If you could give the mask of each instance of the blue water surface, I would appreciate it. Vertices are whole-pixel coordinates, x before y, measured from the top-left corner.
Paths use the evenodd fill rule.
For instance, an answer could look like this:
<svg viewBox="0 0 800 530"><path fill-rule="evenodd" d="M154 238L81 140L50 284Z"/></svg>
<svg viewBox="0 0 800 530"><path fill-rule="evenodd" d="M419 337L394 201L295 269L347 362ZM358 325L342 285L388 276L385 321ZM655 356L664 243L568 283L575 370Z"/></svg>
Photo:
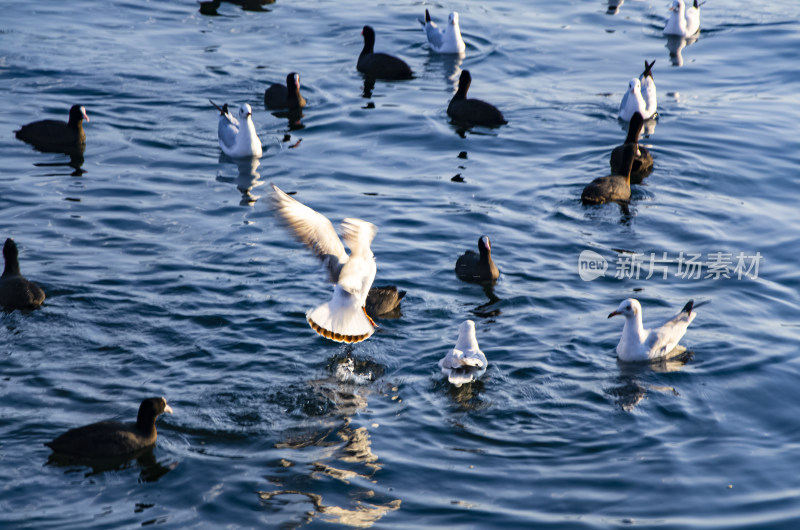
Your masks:
<svg viewBox="0 0 800 530"><path fill-rule="evenodd" d="M0 314L0 526L7 528L132 528L156 523L172 528L420 527L509 528L797 528L800 523L799 343L800 335L799 211L800 5L795 1L748 3L714 0L702 6L702 31L689 42L670 42L661 34L669 2L627 1L615 13L602 1L385 2L279 1L254 10L223 2L216 16L202 15L196 2L5 2L0 20L0 238L15 238L23 272L48 293L42 310ZM383 319L371 339L350 348L318 337L306 324L304 314L332 293L315 258L276 221L269 200L269 181L334 221L354 216L376 223L377 285L395 284L407 292L400 319ZM641 141L654 153L655 171L634 190L630 207L580 205L581 190L591 179L608 174L608 154L626 135L616 110L629 81L654 59L660 116ZM142 398L163 394L176 412L158 420L159 439L152 453L112 468L52 462L44 443L71 427L107 418L132 419ZM649 366L623 365L614 356L623 320L605 318L626 297L640 299L646 324L668 318L689 300L706 301L682 342L689 350L679 361ZM63 119L76 102L87 108L85 159L37 151L12 135L20 125L43 118ZM249 105L265 151L261 160L235 162L222 155L216 138L217 114L208 100ZM455 343L459 323L472 318L490 367L481 381L455 389L440 374L437 362ZM501 128L461 130L447 119L446 108L462 68L472 71L471 96L493 102L510 122ZM376 28L376 49L404 57L415 72L414 80L367 85L355 68L364 23ZM493 291L456 279L454 260L488 233L501 276ZM468 50L464 58L430 54L419 22L427 7L439 22L457 9ZM263 108L263 89L297 71L308 105L299 124ZM579 274L579 255L590 249L608 265L604 276L585 282ZM699 279L677 269L681 252L703 264Z"/></svg>

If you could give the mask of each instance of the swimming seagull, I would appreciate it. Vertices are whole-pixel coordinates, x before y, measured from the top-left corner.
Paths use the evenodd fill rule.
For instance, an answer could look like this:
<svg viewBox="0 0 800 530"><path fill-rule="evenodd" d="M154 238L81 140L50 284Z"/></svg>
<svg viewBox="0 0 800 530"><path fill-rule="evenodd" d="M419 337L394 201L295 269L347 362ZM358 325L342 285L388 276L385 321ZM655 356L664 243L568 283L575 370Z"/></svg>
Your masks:
<svg viewBox="0 0 800 530"><path fill-rule="evenodd" d="M428 10L426 9L424 22L420 21L424 26L428 41L433 51L437 53L448 54L464 54L465 50L465 44L461 35L459 24L459 17L458 13L454 11L449 14L448 23L442 30L432 21Z"/></svg>
<svg viewBox="0 0 800 530"><path fill-rule="evenodd" d="M323 263L327 270L330 282L334 284L334 292L331 300L307 312L306 317L311 328L324 337L337 342L356 343L364 340L371 336L377 326L365 311L365 303L376 273L376 264L370 245L378 229L372 223L354 218L345 218L341 224L342 238L352 252L348 255L331 222L324 216L294 199L272 184L274 192L272 199L278 213L298 239L309 247Z"/></svg>
<svg viewBox="0 0 800 530"><path fill-rule="evenodd" d="M262 145L258 138L252 118L252 111L249 104L242 104L239 110L237 119L231 115L226 104L220 107L209 99L212 104L220 113L218 124L218 135L220 147L225 154L232 158L262 156Z"/></svg>
<svg viewBox="0 0 800 530"><path fill-rule="evenodd" d="M619 118L625 121L629 121L635 112L640 112L645 120L655 117L657 112L657 99L656 88L652 73L652 68L656 60L648 64L645 59L645 68L642 74L637 78L630 79L629 88L623 96L619 109Z"/></svg>
<svg viewBox="0 0 800 530"><path fill-rule="evenodd" d="M623 361L650 361L672 357L685 351L684 347L677 345L686 332L689 325L697 315L692 310L708 302L703 302L696 304L691 299L678 314L658 327L651 329L644 329L642 322L642 309L638 300L630 298L621 302L618 309L609 314L608 318L618 315L622 315L626 318L620 340L616 348L619 359Z"/></svg>
<svg viewBox="0 0 800 530"><path fill-rule="evenodd" d="M480 350L476 338L474 321L466 320L459 325L459 335L455 347L447 353L445 357L440 360L438 364L443 374L447 376L449 382L457 387L479 379L486 371L488 364L485 354Z"/></svg>
<svg viewBox="0 0 800 530"><path fill-rule="evenodd" d="M700 25L700 14L699 9L700 5L697 0L693 0L693 5L687 9L683 0L673 0L670 10L670 16L663 31L664 35L675 35L683 37L688 37L693 35L699 31Z"/></svg>

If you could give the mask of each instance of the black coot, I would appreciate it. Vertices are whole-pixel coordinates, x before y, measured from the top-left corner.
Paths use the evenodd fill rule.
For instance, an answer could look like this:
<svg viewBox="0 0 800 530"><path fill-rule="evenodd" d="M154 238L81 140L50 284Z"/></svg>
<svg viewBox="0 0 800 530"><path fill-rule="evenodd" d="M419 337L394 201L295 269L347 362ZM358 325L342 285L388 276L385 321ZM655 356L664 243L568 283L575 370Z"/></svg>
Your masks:
<svg viewBox="0 0 800 530"><path fill-rule="evenodd" d="M468 249L456 262L455 271L458 278L464 281L475 283L493 283L499 276L499 271L493 261L491 254L491 244L488 236L484 235L479 238L478 243L478 253Z"/></svg>
<svg viewBox="0 0 800 530"><path fill-rule="evenodd" d="M35 309L41 306L45 299L45 294L41 288L21 275L18 259L18 249L13 239L9 238L4 242L3 253L5 264L4 272L0 278L0 305L4 310L11 311L17 309L23 310L30 309Z"/></svg>
<svg viewBox="0 0 800 530"><path fill-rule="evenodd" d="M365 305L366 311L370 318L375 319L383 315L394 313L399 309L400 303L407 292L399 290L396 286L384 286L382 287L371 287L368 294Z"/></svg>
<svg viewBox="0 0 800 530"><path fill-rule="evenodd" d="M602 204L610 202L625 202L629 201L631 196L630 181L630 176L634 158L638 145L637 143L628 143L624 145L623 154L623 161L624 173L620 174L613 174L595 179L585 187L582 193L581 200L584 205L591 205Z"/></svg>
<svg viewBox="0 0 800 530"><path fill-rule="evenodd" d="M172 414L173 410L162 396L143 400L139 408L136 422L128 423L123 423L111 420L103 421L69 430L52 441L44 444L55 452L60 454L84 458L111 458L129 455L154 445L157 438L155 423L157 417L164 412Z"/></svg>
<svg viewBox="0 0 800 530"><path fill-rule="evenodd" d="M293 111L300 109L306 106L306 102L300 92L299 74L293 72L287 75L286 81L286 85L275 83L265 90L264 101L266 108L270 110L277 110L286 109Z"/></svg>
<svg viewBox="0 0 800 530"><path fill-rule="evenodd" d="M623 157L624 145L631 143L638 143L639 135L644 123L641 113L637 112L632 116L630 121L626 139L624 144L616 147L612 151L610 158L611 174L624 174ZM648 149L639 145L634 157L630 178L632 183L638 184L653 171L653 159Z"/></svg>
<svg viewBox="0 0 800 530"><path fill-rule="evenodd" d="M502 113L494 105L478 99L471 99L467 98L467 93L471 83L471 73L467 70L463 70L460 75L458 90L451 100L448 106L447 113L453 121L457 122L490 127L496 127L507 123Z"/></svg>
<svg viewBox="0 0 800 530"><path fill-rule="evenodd" d="M32 145L41 151L62 152L70 153L82 149L85 143L85 135L82 124L83 120L89 121L84 106L74 105L70 109L68 122L50 119L33 122L25 125L15 132L17 138Z"/></svg>
<svg viewBox="0 0 800 530"><path fill-rule="evenodd" d="M364 40L364 46L358 59L357 66L358 71L366 75L377 79L390 80L398 80L411 79L413 76L412 70L403 60L388 54L374 52L375 34L373 29L369 26L364 26L362 32Z"/></svg>

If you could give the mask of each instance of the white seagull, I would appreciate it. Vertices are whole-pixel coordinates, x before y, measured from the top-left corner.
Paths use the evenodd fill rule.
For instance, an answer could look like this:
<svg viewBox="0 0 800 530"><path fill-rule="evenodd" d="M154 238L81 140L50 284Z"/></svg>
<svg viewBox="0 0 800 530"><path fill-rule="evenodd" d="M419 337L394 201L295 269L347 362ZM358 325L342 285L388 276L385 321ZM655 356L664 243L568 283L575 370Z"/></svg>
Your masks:
<svg viewBox="0 0 800 530"><path fill-rule="evenodd" d="M637 78L630 79L629 88L625 93L620 104L619 111L619 118L628 123L635 112L639 112L645 120L647 120L655 117L657 113L657 100L656 87L651 71L655 61L648 64L645 59L645 68L642 74Z"/></svg>
<svg viewBox="0 0 800 530"><path fill-rule="evenodd" d="M683 37L688 37L697 33L700 27L700 18L699 5L697 0L693 0L693 5L687 9L683 0L674 0L670 9L670 16L663 31L664 35L675 35Z"/></svg>
<svg viewBox="0 0 800 530"><path fill-rule="evenodd" d="M651 329L644 329L642 321L642 309L638 300L630 298L621 302L618 309L609 314L608 318L618 315L622 315L626 318L620 340L616 348L617 354L620 360L629 362L642 361L652 361L675 356L686 350L677 344L686 332L689 325L697 315L692 310L708 302L702 302L695 305L691 299L678 314L658 327Z"/></svg>
<svg viewBox="0 0 800 530"><path fill-rule="evenodd" d="M432 21L428 10L426 8L425 17L425 22L420 21L424 26L428 41L433 51L437 53L448 54L464 54L466 48L460 30L458 13L454 11L449 14L448 23L444 29L441 29Z"/></svg>
<svg viewBox="0 0 800 530"><path fill-rule="evenodd" d="M479 347L475 333L475 323L471 320L465 320L459 327L459 335L455 347L447 353L445 357L440 360L438 364L443 374L447 376L450 383L458 387L465 383L469 383L481 377L486 371L488 364L486 357Z"/></svg>
<svg viewBox="0 0 800 530"><path fill-rule="evenodd" d="M240 106L238 120L229 113L227 103L220 107L213 102L209 100L220 113L218 124L218 135L220 147L225 154L232 158L262 156L262 146L255 129L252 119L252 113L250 105L246 103Z"/></svg>
<svg viewBox="0 0 800 530"><path fill-rule="evenodd" d="M359 219L345 218L340 226L343 239L352 252L348 255L331 222L323 215L297 201L272 184L274 191L272 199L278 213L298 239L309 247L323 263L327 270L330 282L334 284L334 292L331 300L307 312L306 317L311 328L324 337L337 342L355 343L363 341L372 335L377 325L366 313L365 302L376 273L376 264L370 245L377 231L374 224Z"/></svg>

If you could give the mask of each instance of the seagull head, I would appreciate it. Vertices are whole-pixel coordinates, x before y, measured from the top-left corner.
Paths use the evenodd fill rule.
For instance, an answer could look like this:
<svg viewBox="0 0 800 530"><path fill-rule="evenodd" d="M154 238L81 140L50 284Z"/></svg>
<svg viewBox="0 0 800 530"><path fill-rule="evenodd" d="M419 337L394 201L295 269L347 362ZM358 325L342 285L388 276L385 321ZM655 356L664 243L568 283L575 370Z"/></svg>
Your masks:
<svg viewBox="0 0 800 530"><path fill-rule="evenodd" d="M616 315L620 315L625 316L626 319L634 317L636 315L641 313L641 306L637 299L629 298L622 301L616 310L609 314L608 319Z"/></svg>
<svg viewBox="0 0 800 530"><path fill-rule="evenodd" d="M449 14L449 18L448 20L449 24L454 26L458 26L459 21L459 17L458 12L454 11Z"/></svg>
<svg viewBox="0 0 800 530"><path fill-rule="evenodd" d="M632 78L629 82L629 86L630 92L634 94L642 92L641 91L641 84L638 78Z"/></svg>
<svg viewBox="0 0 800 530"><path fill-rule="evenodd" d="M459 336L475 336L475 325L474 321L468 319L463 322L459 325Z"/></svg>
<svg viewBox="0 0 800 530"><path fill-rule="evenodd" d="M680 12L684 10L685 8L683 0L673 0L672 5L669 10L675 12Z"/></svg>
<svg viewBox="0 0 800 530"><path fill-rule="evenodd" d="M245 103L240 106L239 113L239 118L240 120L244 120L248 117L252 115L252 113L251 108L249 104Z"/></svg>

